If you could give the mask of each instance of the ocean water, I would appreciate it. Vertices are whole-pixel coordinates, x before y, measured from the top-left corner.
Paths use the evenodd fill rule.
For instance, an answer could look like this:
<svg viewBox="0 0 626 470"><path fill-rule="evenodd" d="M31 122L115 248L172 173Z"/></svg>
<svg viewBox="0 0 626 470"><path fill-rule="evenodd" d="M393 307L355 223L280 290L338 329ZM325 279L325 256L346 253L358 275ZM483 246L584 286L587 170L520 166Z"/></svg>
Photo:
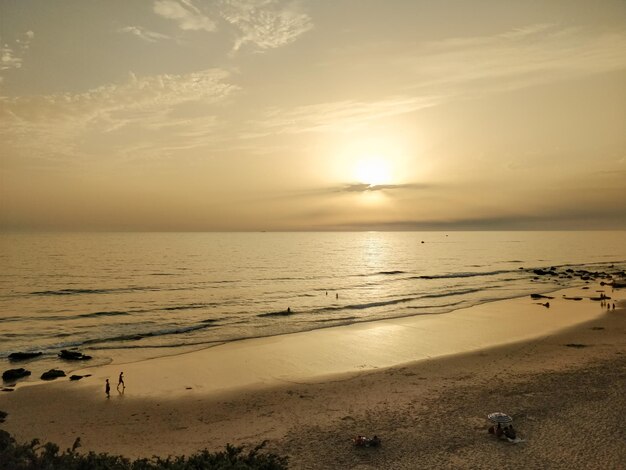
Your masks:
<svg viewBox="0 0 626 470"><path fill-rule="evenodd" d="M78 348L103 362L118 350L143 349L154 355L174 354L183 346L204 347L238 339L287 333L371 320L412 315L441 314L480 303L584 284L584 279L559 276L535 276L534 268L582 269L612 273L626 269L626 232L362 232L354 233L49 233L39 234L9 233L0 235L0 358L14 351L40 351L53 358L61 348Z"/></svg>

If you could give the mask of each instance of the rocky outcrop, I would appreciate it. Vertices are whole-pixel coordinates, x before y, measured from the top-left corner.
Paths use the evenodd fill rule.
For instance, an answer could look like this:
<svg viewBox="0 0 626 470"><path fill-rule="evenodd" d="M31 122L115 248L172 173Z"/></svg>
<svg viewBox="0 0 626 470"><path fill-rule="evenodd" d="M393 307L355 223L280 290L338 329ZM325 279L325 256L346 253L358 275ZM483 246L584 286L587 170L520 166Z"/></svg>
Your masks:
<svg viewBox="0 0 626 470"><path fill-rule="evenodd" d="M15 352L10 354L9 353L8 359L11 361L19 361L31 359L38 357L42 355L42 352Z"/></svg>
<svg viewBox="0 0 626 470"><path fill-rule="evenodd" d="M41 375L41 379L44 380L53 380L60 377L65 377L66 375L64 371L56 369L52 369L46 372L45 372Z"/></svg>
<svg viewBox="0 0 626 470"><path fill-rule="evenodd" d="M23 368L19 368L17 369L10 369L5 371L2 375L2 379L5 381L14 381L21 378L31 375L31 372Z"/></svg>
<svg viewBox="0 0 626 470"><path fill-rule="evenodd" d="M90 375L92 374L88 374L84 375L71 375L69 378L70 381L77 381L82 379L83 378L92 376Z"/></svg>
<svg viewBox="0 0 626 470"><path fill-rule="evenodd" d="M61 350L60 354L59 352L59 356L61 359L70 360L87 360L92 359L92 357L88 355L84 355L84 354L78 351Z"/></svg>

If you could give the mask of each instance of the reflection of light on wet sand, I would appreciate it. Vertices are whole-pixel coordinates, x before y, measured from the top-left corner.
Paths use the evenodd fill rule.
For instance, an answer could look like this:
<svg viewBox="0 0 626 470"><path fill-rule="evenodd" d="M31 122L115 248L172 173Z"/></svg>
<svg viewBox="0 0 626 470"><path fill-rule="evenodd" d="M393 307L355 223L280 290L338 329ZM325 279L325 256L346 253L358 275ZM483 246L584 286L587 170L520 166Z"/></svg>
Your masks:
<svg viewBox="0 0 626 470"><path fill-rule="evenodd" d="M588 300L577 302L562 299L562 294L586 296L588 291L573 288L554 293L549 310L528 297L489 303L442 315L427 315L363 323L279 336L238 341L191 353L128 364L99 367L88 371L94 374L95 382L106 377L116 377L120 370L124 370L128 386L134 396L185 393L187 386L197 392L215 392L253 386L268 386L283 381L313 381L332 375L388 367L409 362L485 348L547 335L576 324L596 318L605 311L596 303Z"/></svg>

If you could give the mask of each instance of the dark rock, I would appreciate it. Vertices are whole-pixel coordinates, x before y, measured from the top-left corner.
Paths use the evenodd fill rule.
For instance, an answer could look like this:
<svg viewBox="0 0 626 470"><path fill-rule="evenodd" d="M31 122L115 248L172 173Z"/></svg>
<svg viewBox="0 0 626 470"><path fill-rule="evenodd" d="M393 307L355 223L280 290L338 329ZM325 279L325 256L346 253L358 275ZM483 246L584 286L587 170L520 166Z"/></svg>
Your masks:
<svg viewBox="0 0 626 470"><path fill-rule="evenodd" d="M61 350L60 354L59 352L59 356L61 359L70 360L88 360L92 358L92 357L88 355L84 355L84 354L78 351Z"/></svg>
<svg viewBox="0 0 626 470"><path fill-rule="evenodd" d="M71 375L69 378L70 381L77 381L82 379L83 378L90 377L91 375L92 374L88 374L84 375Z"/></svg>
<svg viewBox="0 0 626 470"><path fill-rule="evenodd" d="M0 391L5 392L10 392L14 391L14 388L10 387L3 387Z"/></svg>
<svg viewBox="0 0 626 470"><path fill-rule="evenodd" d="M64 371L56 369L52 369L42 374L41 377L42 380L53 380L59 377L65 377L66 375Z"/></svg>
<svg viewBox="0 0 626 470"><path fill-rule="evenodd" d="M569 343L565 345L566 347L575 348L584 348L588 346L589 345L584 344L574 343Z"/></svg>
<svg viewBox="0 0 626 470"><path fill-rule="evenodd" d="M8 357L9 360L14 361L19 361L31 359L42 355L42 352L14 352L16 353L11 353Z"/></svg>
<svg viewBox="0 0 626 470"><path fill-rule="evenodd" d="M545 296L547 295L532 293L534 294L530 294L531 298L534 299L552 299L555 297L549 296Z"/></svg>
<svg viewBox="0 0 626 470"><path fill-rule="evenodd" d="M4 422L6 418L8 415L8 413L3 411L0 411L0 423Z"/></svg>
<svg viewBox="0 0 626 470"><path fill-rule="evenodd" d="M541 269L537 269L533 270L533 273L539 276L552 274L550 272L550 271L545 270Z"/></svg>
<svg viewBox="0 0 626 470"><path fill-rule="evenodd" d="M3 373L2 378L5 381L12 381L31 375L31 372L23 368L20 368L16 369L11 369L7 370Z"/></svg>

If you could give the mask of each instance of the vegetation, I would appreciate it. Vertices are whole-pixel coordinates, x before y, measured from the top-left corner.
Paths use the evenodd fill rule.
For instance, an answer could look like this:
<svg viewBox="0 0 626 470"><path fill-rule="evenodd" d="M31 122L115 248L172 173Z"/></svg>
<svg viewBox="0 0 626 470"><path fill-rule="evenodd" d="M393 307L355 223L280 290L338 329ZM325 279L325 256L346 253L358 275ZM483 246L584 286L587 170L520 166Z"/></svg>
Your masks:
<svg viewBox="0 0 626 470"><path fill-rule="evenodd" d="M79 454L76 449L81 446L79 437L71 448L59 453L59 446L50 442L42 445L37 439L28 444L18 444L7 431L0 430L0 470L164 470L246 470L250 469L263 470L287 470L287 458L270 453L260 452L264 443L245 453L242 447L227 445L224 451L216 452L202 451L188 457L180 456L165 458L139 459L132 461L125 457L93 452Z"/></svg>

